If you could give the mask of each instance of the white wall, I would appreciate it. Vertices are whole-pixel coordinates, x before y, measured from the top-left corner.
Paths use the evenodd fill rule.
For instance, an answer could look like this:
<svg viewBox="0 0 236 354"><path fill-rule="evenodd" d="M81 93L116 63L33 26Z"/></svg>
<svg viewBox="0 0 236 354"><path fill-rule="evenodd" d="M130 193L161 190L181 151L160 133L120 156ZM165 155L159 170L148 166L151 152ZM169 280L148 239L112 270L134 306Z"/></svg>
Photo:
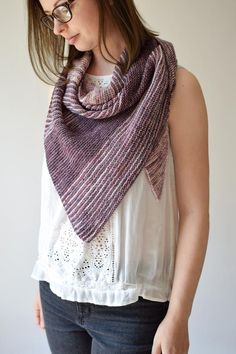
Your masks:
<svg viewBox="0 0 236 354"><path fill-rule="evenodd" d="M234 354L236 345L235 332L236 325L234 299L236 299L236 277L235 254L236 247L234 221L236 193L235 188L235 129L236 70L234 64L236 60L236 4L235 0L211 0L205 1L182 0L160 1L150 0L135 0L141 13L148 23L159 32L161 37L174 43L179 63L194 73L200 81L208 108L209 124L210 172L210 213L211 219L209 244L204 267L196 295L190 322L190 354ZM45 354L49 353L44 330L39 330L34 323L32 310L34 294L38 285L30 276L37 254L37 237L39 225L40 197L40 180L43 145L43 129L47 111L48 89L34 76L28 57L26 43L26 20L25 1L7 2L1 1L1 13L9 16L0 21L1 36L1 113L0 148L1 166L0 182L1 194L1 246L0 269L1 274L0 331L0 352L6 354Z"/></svg>

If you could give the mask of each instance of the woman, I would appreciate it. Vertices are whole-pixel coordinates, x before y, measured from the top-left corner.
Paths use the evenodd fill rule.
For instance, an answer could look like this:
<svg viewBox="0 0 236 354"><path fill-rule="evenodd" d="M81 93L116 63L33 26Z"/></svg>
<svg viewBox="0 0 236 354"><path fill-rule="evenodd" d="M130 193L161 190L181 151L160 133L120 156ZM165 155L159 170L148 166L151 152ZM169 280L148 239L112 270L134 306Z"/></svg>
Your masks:
<svg viewBox="0 0 236 354"><path fill-rule="evenodd" d="M45 127L44 141L45 149L42 180L42 195L39 255L32 274L33 278L39 280L40 290L35 299L34 310L36 323L45 330L52 353L118 353L187 354L189 349L188 322L207 247L209 227L209 186L207 111L200 86L195 76L185 68L178 66L173 45L146 27L132 0L76 0L67 2L51 0L28 0L29 27L28 32L30 58L36 74L47 83L51 73L57 75Z"/></svg>

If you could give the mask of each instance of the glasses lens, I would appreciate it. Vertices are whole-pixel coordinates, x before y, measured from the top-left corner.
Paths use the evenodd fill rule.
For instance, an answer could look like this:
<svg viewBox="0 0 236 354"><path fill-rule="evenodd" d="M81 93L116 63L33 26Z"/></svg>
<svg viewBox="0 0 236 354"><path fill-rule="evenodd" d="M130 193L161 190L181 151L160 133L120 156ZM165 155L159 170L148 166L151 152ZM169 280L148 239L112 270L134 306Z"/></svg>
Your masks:
<svg viewBox="0 0 236 354"><path fill-rule="evenodd" d="M58 6L54 11L53 13L54 15L57 19L58 20L62 22L68 22L71 18L71 14L69 10L66 6L62 5L63 6Z"/></svg>
<svg viewBox="0 0 236 354"><path fill-rule="evenodd" d="M42 17L42 20L43 24L52 30L54 29L54 21L51 17L47 16L43 16L45 17Z"/></svg>

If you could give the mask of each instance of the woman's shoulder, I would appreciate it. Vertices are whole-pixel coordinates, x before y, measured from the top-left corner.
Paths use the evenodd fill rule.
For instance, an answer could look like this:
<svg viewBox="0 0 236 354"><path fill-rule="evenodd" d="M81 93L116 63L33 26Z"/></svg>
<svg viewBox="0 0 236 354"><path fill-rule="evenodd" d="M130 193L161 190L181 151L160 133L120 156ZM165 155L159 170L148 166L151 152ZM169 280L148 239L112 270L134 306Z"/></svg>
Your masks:
<svg viewBox="0 0 236 354"><path fill-rule="evenodd" d="M195 85L198 81L197 77L195 76L193 72L192 72L188 69L185 67L181 65L177 65L176 78L176 87L182 85L182 84L193 85L195 82Z"/></svg>
<svg viewBox="0 0 236 354"><path fill-rule="evenodd" d="M177 119L184 119L184 116L187 120L186 123L191 123L190 120L191 118L189 114L191 112L195 109L205 108L205 103L200 83L194 73L182 66L178 65L176 75L176 84L172 96L170 106L170 110L168 122L170 127L175 125Z"/></svg>

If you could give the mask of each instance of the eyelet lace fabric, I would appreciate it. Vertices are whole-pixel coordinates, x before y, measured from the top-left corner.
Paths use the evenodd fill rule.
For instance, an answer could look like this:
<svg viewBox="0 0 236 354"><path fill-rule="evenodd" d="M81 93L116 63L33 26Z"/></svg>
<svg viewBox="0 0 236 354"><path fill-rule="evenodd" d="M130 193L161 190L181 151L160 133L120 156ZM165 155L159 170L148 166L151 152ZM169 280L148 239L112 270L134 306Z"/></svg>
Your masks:
<svg viewBox="0 0 236 354"><path fill-rule="evenodd" d="M67 286L72 286L76 284L83 287L93 288L98 282L105 287L106 287L114 281L114 274L115 270L114 263L114 236L112 230L112 219L110 219L104 226L97 237L89 243L87 243L78 238L73 229L68 218L61 226L59 236L55 243L53 243L49 249L46 262L51 269L56 268L58 273L64 280L64 284Z"/></svg>
<svg viewBox="0 0 236 354"><path fill-rule="evenodd" d="M86 73L83 82L84 89L87 91L90 91L96 88L100 88L107 87L109 84L111 80L112 75L108 75L98 76Z"/></svg>

